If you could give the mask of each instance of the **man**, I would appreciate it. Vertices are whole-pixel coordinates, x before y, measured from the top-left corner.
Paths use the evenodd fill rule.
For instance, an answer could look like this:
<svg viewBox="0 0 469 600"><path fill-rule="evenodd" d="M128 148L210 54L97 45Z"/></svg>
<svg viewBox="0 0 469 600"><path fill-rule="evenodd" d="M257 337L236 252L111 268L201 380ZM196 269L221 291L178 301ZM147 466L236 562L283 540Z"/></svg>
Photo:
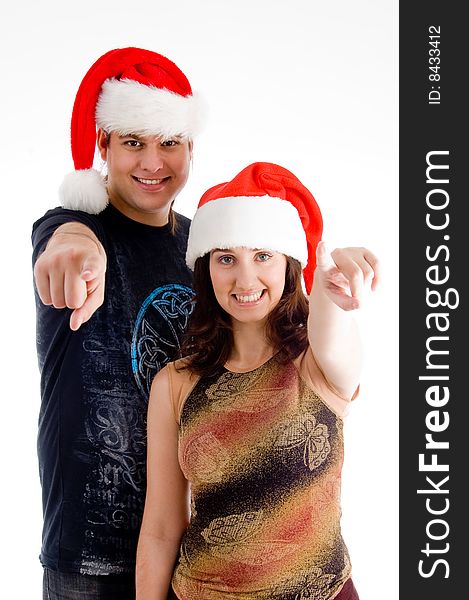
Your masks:
<svg viewBox="0 0 469 600"><path fill-rule="evenodd" d="M175 64L159 54L133 47L107 52L89 69L77 93L71 123L71 146L76 171L67 177L61 187L62 208L49 211L34 224L32 238L37 311L37 346L40 370L42 401L39 422L38 449L43 497L44 526L41 559L44 569L44 597L50 599L100 598L125 599L134 598L134 559L145 495L146 407L151 381L158 370L178 353L180 337L192 308L191 274L184 263L189 220L171 210L174 200L187 181L194 139L203 110L186 77ZM92 169L95 146L108 167L105 179Z"/></svg>

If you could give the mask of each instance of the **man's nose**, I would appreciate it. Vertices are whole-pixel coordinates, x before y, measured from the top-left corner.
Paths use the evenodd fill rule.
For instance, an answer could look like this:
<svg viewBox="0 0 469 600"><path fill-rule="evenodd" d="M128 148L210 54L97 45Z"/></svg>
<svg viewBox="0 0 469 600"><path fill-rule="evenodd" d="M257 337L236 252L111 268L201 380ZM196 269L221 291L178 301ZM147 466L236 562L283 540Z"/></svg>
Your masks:
<svg viewBox="0 0 469 600"><path fill-rule="evenodd" d="M164 163L162 152L160 148L153 145L149 145L143 149L140 154L140 165L143 170L154 173L159 170L163 167Z"/></svg>

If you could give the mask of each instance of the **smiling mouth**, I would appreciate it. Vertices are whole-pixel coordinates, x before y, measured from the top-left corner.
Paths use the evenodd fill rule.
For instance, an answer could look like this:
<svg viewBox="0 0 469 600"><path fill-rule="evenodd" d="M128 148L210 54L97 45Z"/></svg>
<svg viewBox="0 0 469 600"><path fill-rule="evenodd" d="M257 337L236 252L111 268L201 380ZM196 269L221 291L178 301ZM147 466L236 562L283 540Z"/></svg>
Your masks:
<svg viewBox="0 0 469 600"><path fill-rule="evenodd" d="M132 176L134 180L146 185L158 185L165 181L169 179L169 177L165 177L160 179L147 179L134 176Z"/></svg>
<svg viewBox="0 0 469 600"><path fill-rule="evenodd" d="M265 289L258 292L252 294L246 295L234 294L235 297L238 302L242 304L243 303L248 303L257 302L263 295L265 291Z"/></svg>

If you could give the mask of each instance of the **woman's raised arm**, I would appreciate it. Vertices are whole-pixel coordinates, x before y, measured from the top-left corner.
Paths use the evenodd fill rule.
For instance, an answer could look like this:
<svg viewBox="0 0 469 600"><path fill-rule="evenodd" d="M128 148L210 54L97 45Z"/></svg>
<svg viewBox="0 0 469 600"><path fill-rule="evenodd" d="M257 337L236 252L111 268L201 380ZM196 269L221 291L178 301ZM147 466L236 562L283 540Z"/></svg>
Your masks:
<svg viewBox="0 0 469 600"><path fill-rule="evenodd" d="M375 255L365 248L359 247L339 248L328 254L324 242L319 242L317 249L317 265L314 275L314 281L310 296L310 305L308 323L308 337L315 358L326 378L339 394L345 398L351 398L358 384L361 370L362 356L359 332L353 311L361 307L365 295L369 289L375 290L379 280L379 262Z"/></svg>

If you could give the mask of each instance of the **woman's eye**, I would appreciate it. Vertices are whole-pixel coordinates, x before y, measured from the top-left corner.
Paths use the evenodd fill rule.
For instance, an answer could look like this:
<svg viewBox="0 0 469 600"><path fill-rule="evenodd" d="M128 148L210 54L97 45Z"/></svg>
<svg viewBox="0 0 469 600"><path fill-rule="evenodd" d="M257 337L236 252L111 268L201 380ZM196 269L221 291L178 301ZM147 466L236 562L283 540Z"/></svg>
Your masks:
<svg viewBox="0 0 469 600"><path fill-rule="evenodd" d="M270 259L272 255L268 253L259 253L257 256L258 260L259 260L262 262L264 262Z"/></svg>
<svg viewBox="0 0 469 600"><path fill-rule="evenodd" d="M233 262L233 257L229 256L222 256L219 258L219 262L224 265L231 265Z"/></svg>

